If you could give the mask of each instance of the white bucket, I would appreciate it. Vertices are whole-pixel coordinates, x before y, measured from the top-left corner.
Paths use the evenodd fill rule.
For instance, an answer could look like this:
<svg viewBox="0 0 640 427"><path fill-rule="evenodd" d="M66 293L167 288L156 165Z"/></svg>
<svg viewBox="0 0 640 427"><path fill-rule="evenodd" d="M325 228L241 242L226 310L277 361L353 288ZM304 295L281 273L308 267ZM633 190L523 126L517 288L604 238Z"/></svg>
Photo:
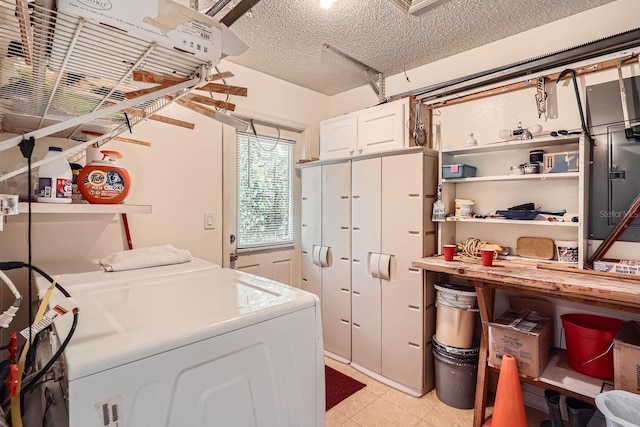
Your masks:
<svg viewBox="0 0 640 427"><path fill-rule="evenodd" d="M640 395L621 390L612 390L596 395L595 400L598 410L605 416L607 427L640 427L640 415L638 411L640 407Z"/></svg>
<svg viewBox="0 0 640 427"><path fill-rule="evenodd" d="M455 199L455 217L470 217L473 212L473 206L476 202L474 200L462 199Z"/></svg>
<svg viewBox="0 0 640 427"><path fill-rule="evenodd" d="M579 258L578 251L578 241L555 241L556 251L557 258L559 262L566 263L578 263Z"/></svg>
<svg viewBox="0 0 640 427"><path fill-rule="evenodd" d="M469 287L448 284L446 285L433 285L437 291L436 308L437 306L436 323L436 340L443 345L459 348L471 348L473 341L474 325L477 309L477 301L475 289Z"/></svg>

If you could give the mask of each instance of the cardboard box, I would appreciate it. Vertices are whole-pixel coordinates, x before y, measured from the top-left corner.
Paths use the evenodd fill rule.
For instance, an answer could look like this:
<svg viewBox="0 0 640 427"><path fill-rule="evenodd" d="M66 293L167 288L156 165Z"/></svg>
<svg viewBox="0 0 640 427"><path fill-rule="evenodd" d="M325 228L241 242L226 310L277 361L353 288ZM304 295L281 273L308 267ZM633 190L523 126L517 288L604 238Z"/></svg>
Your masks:
<svg viewBox="0 0 640 427"><path fill-rule="evenodd" d="M158 45L188 52L201 59L211 61L213 65L218 64L222 55L238 55L244 52L247 48L225 25L202 13L169 0L57 0L58 11L74 16L82 17L120 29L149 41L156 41Z"/></svg>
<svg viewBox="0 0 640 427"><path fill-rule="evenodd" d="M624 260L601 260L593 262L593 267L595 271L621 274L625 274L635 276L640 276L640 261Z"/></svg>
<svg viewBox="0 0 640 427"><path fill-rule="evenodd" d="M623 327L614 339L614 379L615 389L624 390L635 393L640 394L640 322L634 321L629 321Z"/></svg>
<svg viewBox="0 0 640 427"><path fill-rule="evenodd" d="M548 363L553 345L553 307L551 302L542 299L523 297L510 297L510 309L492 322L488 323L489 339L489 365L499 368L503 355L508 354L516 358L519 374L534 378L539 377Z"/></svg>
<svg viewBox="0 0 640 427"><path fill-rule="evenodd" d="M543 173L554 173L579 172L579 155L578 151L570 151L572 152L552 153L544 154L544 169Z"/></svg>

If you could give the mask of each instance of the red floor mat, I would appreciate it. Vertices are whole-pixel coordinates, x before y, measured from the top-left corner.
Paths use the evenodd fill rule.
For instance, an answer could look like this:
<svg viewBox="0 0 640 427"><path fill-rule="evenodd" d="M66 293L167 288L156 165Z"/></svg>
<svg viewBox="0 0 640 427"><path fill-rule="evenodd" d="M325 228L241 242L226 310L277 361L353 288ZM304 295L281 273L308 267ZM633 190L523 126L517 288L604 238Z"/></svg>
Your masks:
<svg viewBox="0 0 640 427"><path fill-rule="evenodd" d="M326 409L327 411L343 400L366 386L366 385L330 367L325 365L326 402Z"/></svg>

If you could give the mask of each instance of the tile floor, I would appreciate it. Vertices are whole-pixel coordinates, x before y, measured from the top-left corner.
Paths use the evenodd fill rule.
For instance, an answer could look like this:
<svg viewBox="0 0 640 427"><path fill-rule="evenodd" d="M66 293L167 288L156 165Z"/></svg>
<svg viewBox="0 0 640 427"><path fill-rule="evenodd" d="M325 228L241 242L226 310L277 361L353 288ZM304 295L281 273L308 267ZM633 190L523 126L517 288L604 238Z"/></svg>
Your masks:
<svg viewBox="0 0 640 427"><path fill-rule="evenodd" d="M329 366L367 385L366 386L334 407L326 413L326 427L468 427L473 425L473 410L461 410L450 407L439 401L434 390L420 398L416 398L396 390L369 377L357 371L350 366L325 357L325 363ZM538 427L542 420L547 419L547 415L537 410L527 407L528 427Z"/></svg>

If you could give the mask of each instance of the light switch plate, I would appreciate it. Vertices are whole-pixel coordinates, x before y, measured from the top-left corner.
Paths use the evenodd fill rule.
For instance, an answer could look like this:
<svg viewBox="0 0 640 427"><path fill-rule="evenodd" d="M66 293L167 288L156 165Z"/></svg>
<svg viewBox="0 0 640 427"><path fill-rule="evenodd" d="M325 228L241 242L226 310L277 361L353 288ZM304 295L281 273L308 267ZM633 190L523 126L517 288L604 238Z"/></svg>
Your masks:
<svg viewBox="0 0 640 427"><path fill-rule="evenodd" d="M206 230L215 228L214 223L215 225L214 218L214 212L206 212L205 210L204 215L204 229Z"/></svg>

